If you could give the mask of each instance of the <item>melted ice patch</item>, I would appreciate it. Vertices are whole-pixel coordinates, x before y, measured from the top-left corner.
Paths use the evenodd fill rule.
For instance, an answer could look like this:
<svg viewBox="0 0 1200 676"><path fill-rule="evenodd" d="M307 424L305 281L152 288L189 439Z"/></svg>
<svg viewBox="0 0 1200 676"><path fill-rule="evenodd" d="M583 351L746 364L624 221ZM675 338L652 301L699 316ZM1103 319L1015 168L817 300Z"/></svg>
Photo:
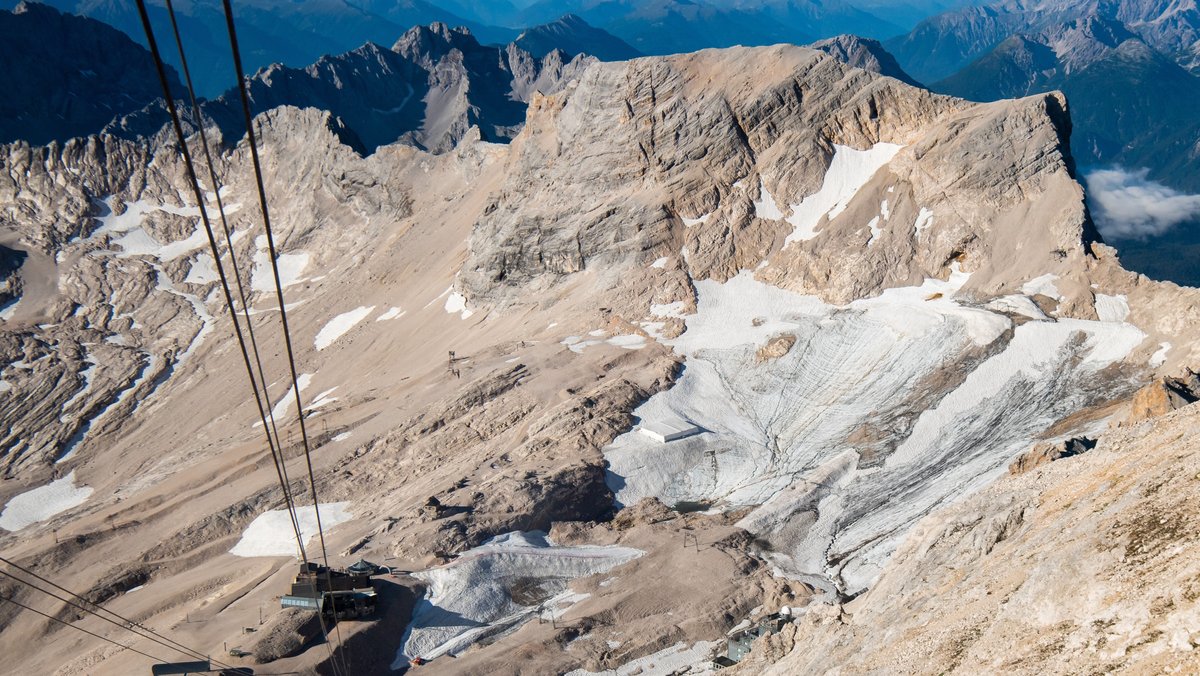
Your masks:
<svg viewBox="0 0 1200 676"><path fill-rule="evenodd" d="M639 334L622 334L605 338L607 332L603 330L594 330L589 333L586 339L580 336L568 336L559 343L576 353L581 353L589 347L604 344L631 350L640 350L646 346L646 338Z"/></svg>
<svg viewBox="0 0 1200 676"><path fill-rule="evenodd" d="M337 315L327 322L314 338L314 345L317 350L323 350L331 345L374 311L375 306L361 306L353 310Z"/></svg>
<svg viewBox="0 0 1200 676"><path fill-rule="evenodd" d="M998 312L1007 312L1038 320L1048 320L1049 318L1029 297L1020 295L1010 295L992 299L984 306L988 309Z"/></svg>
<svg viewBox="0 0 1200 676"><path fill-rule="evenodd" d="M243 533L241 539L229 552L240 557L269 557L298 556L299 552L291 519L287 510L271 510L261 514L252 521ZM320 503L321 528L326 531L337 525L351 520L353 516L348 510L350 502ZM311 506L297 506L296 513L302 538L306 545L318 533L316 510Z"/></svg>
<svg viewBox="0 0 1200 676"><path fill-rule="evenodd" d="M425 598L418 603L391 669L406 667L412 657L432 659L448 654L457 654L476 642L511 631L537 615L540 606L547 615L561 616L573 603L586 597L569 591L569 580L602 573L644 555L641 550L612 546L556 546L540 532L502 534L460 555L451 563L413 574L429 584Z"/></svg>
<svg viewBox="0 0 1200 676"><path fill-rule="evenodd" d="M11 532L20 530L26 527L83 504L94 490L86 486L74 486L74 471L63 477L50 483L15 496L8 501L0 515L0 528Z"/></svg>
<svg viewBox="0 0 1200 676"><path fill-rule="evenodd" d="M785 240L785 244L812 239L817 235L816 228L822 217L835 218L847 207L852 199L877 171L890 162L903 146L887 143L879 143L867 150L857 150L847 146L835 145L835 151L821 187L817 192L802 199L801 203L791 205L791 215L785 220L793 226L793 231Z"/></svg>

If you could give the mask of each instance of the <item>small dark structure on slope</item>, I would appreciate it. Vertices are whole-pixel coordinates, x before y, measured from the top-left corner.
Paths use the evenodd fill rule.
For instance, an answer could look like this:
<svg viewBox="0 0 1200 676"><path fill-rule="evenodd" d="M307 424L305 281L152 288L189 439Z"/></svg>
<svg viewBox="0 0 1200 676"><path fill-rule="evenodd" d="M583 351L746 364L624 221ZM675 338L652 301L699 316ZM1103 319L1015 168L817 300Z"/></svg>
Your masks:
<svg viewBox="0 0 1200 676"><path fill-rule="evenodd" d="M290 593L281 597L281 606L313 610L332 620L361 618L372 615L376 608L376 594L371 576L388 570L361 559L347 569L326 568L314 562L303 564L291 587Z"/></svg>

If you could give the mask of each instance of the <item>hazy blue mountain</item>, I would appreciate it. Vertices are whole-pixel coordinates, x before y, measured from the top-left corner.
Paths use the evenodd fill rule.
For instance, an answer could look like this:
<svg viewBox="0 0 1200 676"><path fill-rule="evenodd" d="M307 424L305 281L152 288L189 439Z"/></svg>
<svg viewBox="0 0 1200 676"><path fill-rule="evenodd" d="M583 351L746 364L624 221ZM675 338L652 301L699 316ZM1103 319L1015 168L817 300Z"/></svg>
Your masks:
<svg viewBox="0 0 1200 676"><path fill-rule="evenodd" d="M411 26L441 21L451 25L469 25L473 23L425 0L403 0L352 2L345 0L239 0L234 8L244 67L250 72L273 63L307 65L324 55L341 53L370 41L389 44ZM234 77L224 16L219 0L196 0L188 3L176 3L176 11L196 86L202 95L213 96L232 86ZM63 11L84 15L102 21L123 32L139 44L147 44L135 3L129 0L46 0ZM164 60L179 69L179 59L171 35L169 21L162 0L149 0L149 9Z"/></svg>
<svg viewBox="0 0 1200 676"><path fill-rule="evenodd" d="M530 28L522 32L514 42L519 46L539 58L559 48L567 54L588 54L604 61L624 60L638 57L642 54L619 38L603 30L593 27L576 15L568 14L555 21Z"/></svg>
<svg viewBox="0 0 1200 676"><path fill-rule="evenodd" d="M98 132L113 118L136 110L161 96L161 87L149 53L122 33L99 21L62 13L46 5L21 3L13 12L0 11L0 86L6 95L0 100L0 143L22 139L38 145ZM173 87L181 88L173 70L168 74Z"/></svg>
<svg viewBox="0 0 1200 676"><path fill-rule="evenodd" d="M566 12L579 15L588 23L610 32L645 54L661 54L685 52L712 47L773 44L783 42L802 44L817 38L849 33L873 37L887 37L900 32L900 28L842 0L819 1L815 0L539 0L519 13L521 22L527 24L545 22Z"/></svg>
<svg viewBox="0 0 1200 676"><path fill-rule="evenodd" d="M1013 35L1040 33L1077 20L1094 17L1121 24L1152 48L1187 68L1194 68L1200 60L1200 14L1195 3L1172 0L1008 0L980 7L969 7L935 16L923 21L907 34L887 41L886 46L909 72L922 81L931 82L948 77L991 50Z"/></svg>

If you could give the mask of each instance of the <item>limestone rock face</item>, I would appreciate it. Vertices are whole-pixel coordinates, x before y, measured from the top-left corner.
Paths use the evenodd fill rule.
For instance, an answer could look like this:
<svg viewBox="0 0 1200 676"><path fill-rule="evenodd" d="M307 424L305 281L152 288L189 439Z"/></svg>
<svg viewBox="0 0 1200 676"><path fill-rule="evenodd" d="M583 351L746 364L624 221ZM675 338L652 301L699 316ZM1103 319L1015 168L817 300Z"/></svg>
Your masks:
<svg viewBox="0 0 1200 676"><path fill-rule="evenodd" d="M1130 403L1130 410L1126 419L1126 423L1135 423L1161 416L1190 404L1200 399L1200 375L1189 370L1183 377L1165 377L1156 379L1137 392Z"/></svg>
<svg viewBox="0 0 1200 676"><path fill-rule="evenodd" d="M475 229L471 253L459 282L469 297L504 303L530 284L541 289L583 269L605 276L668 254L683 257L681 267L694 277L723 279L766 262L757 277L782 287L843 303L926 277L944 277L959 258L973 274L970 290L995 294L1013 285L1028 270L1078 268L1087 256L1086 245L1092 235L1065 142L1070 127L1063 98L1054 94L981 106L931 94L844 65L820 53L792 46L761 50L730 50L594 66L562 93L536 99L507 165L508 181ZM800 204L818 192L838 146L867 150L880 142L904 146L834 219L822 218L801 235L787 218L802 219ZM877 237L861 225L886 202L886 221ZM1071 293L1063 305L1086 302L1079 288ZM1032 259L1018 249L1045 252Z"/></svg>

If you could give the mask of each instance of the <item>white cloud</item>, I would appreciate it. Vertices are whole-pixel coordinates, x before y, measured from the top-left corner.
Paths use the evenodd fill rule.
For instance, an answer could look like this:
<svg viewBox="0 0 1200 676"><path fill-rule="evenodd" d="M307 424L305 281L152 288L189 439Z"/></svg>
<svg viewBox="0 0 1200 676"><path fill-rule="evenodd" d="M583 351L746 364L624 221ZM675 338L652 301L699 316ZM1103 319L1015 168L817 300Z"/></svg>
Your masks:
<svg viewBox="0 0 1200 676"><path fill-rule="evenodd" d="M1200 218L1200 195L1186 194L1154 181L1147 179L1148 169L1129 171L1119 167L1091 171L1085 176L1091 210L1097 226L1104 238L1141 239L1162 234L1181 223Z"/></svg>

